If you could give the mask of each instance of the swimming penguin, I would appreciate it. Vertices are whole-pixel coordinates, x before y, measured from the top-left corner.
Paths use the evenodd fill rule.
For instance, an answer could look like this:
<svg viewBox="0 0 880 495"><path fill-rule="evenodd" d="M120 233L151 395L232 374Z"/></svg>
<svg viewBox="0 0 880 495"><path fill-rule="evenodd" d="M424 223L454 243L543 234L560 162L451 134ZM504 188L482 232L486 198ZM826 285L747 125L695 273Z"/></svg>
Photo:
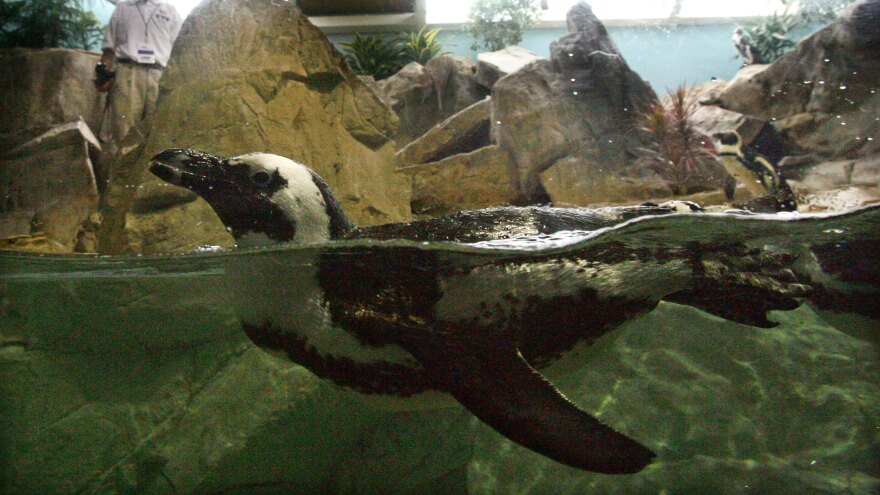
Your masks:
<svg viewBox="0 0 880 495"><path fill-rule="evenodd" d="M712 136L718 154L725 169L731 175L757 198L769 197L771 201L770 209L777 211L797 211L797 206L793 192L774 164L765 157L746 146L738 132L716 132Z"/></svg>
<svg viewBox="0 0 880 495"><path fill-rule="evenodd" d="M776 280L774 274L790 277L784 262L743 247L709 245L703 251L689 245L653 251L612 241L573 252L553 250L490 256L404 244L386 245L381 251L358 244L334 250L327 242L307 251L314 262L276 263L261 272L262 283L248 286L244 298L262 290L268 293L243 305L240 316L246 333L257 346L280 354L340 386L368 394L413 398L434 390L450 395L485 423L513 441L569 466L610 474L635 473L654 459L654 451L622 434L575 406L538 371L559 365L566 356L577 356L604 334L636 316L649 312L663 299L690 304L728 319L759 326L773 326L766 318L767 310L796 308L800 284ZM485 241L518 234L603 228L640 215L671 213L671 208L650 205L577 215L575 211L544 208L494 208L423 221L359 229L349 221L326 183L308 168L290 159L263 153L226 158L188 150L168 150L153 156L150 172L170 183L191 189L206 199L240 244L316 242L350 238ZM760 269L747 279L726 276L727 266L743 263Z"/></svg>

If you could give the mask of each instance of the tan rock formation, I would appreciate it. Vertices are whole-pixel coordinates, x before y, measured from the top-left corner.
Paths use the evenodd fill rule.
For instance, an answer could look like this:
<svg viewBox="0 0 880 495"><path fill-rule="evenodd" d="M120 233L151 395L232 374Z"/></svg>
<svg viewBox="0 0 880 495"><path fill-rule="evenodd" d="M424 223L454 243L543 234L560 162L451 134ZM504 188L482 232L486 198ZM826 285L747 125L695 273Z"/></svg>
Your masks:
<svg viewBox="0 0 880 495"><path fill-rule="evenodd" d="M497 143L511 153L517 172L516 180L521 203L532 203L583 196L583 190L601 197L601 191L588 191L597 183L607 184L612 190L614 181L628 182L630 177L645 175L633 158L645 144L637 130L637 115L657 99L651 87L629 68L603 26L586 3L580 2L568 12L569 33L551 45L551 60L539 60L500 80L493 87L492 131ZM558 164L568 169L565 182L555 181L552 193L542 183L540 173Z"/></svg>
<svg viewBox="0 0 880 495"><path fill-rule="evenodd" d="M91 82L95 65L100 56L93 52L57 48L47 49L12 48L0 50L0 66L7 68L0 77L0 134L26 134L25 139L38 135L33 133L27 134L27 130L38 129L45 132L50 127L83 119L92 130L97 130L103 106L103 96L97 92ZM0 147L0 153L12 149ZM21 144L22 140L11 145Z"/></svg>
<svg viewBox="0 0 880 495"><path fill-rule="evenodd" d="M731 110L765 119L806 149L830 158L853 158L880 153L880 122L875 117L880 114L880 59L877 54L880 49L880 1L862 1L855 4L837 20L809 36L771 65L757 67L739 75L719 97L722 106Z"/></svg>
<svg viewBox="0 0 880 495"><path fill-rule="evenodd" d="M384 100L396 113L399 118L399 125L396 139L398 146L403 146L417 138L432 127L440 120L437 114L437 101L434 89L434 81L422 65L416 62L411 62L394 75L376 83Z"/></svg>
<svg viewBox="0 0 880 495"><path fill-rule="evenodd" d="M398 167L403 167L437 161L458 153L469 152L490 144L489 129L489 121L491 106L491 100L487 98L468 107L437 125L396 153Z"/></svg>
<svg viewBox="0 0 880 495"><path fill-rule="evenodd" d="M271 152L305 163L328 181L347 212L357 224L375 224L409 219L409 180L394 171L394 137L398 119L377 94L351 72L343 58L320 31L310 23L292 3L263 0L214 0L202 3L186 20L163 79L158 109L144 147L132 164L142 172L152 154L168 148L193 148L228 156L255 151ZM219 219L205 220L212 215L193 212L192 216L167 225L161 241L154 247L149 241L136 247L142 252L183 250L200 243L213 243L226 232ZM132 208L132 197L113 201L124 211L105 212L105 224L119 226L118 216ZM147 224L131 213L128 227L138 230ZM156 239L156 235L141 231L136 237L143 240ZM139 202L148 202L149 188L140 193ZM200 200L186 208L210 208ZM117 191L127 184L115 184ZM137 172L131 178L137 183Z"/></svg>
<svg viewBox="0 0 880 495"><path fill-rule="evenodd" d="M423 215L438 216L464 210L507 205L512 203L516 195L516 190L511 179L509 154L497 145L490 145L468 153L460 153L438 161L405 167L401 171L413 176L413 187L412 210L414 214Z"/></svg>
<svg viewBox="0 0 880 495"><path fill-rule="evenodd" d="M517 46L509 47L493 52L481 53L477 55L476 73L475 76L478 83L490 89L498 80L507 75L515 72L529 63L540 59L541 57L530 51Z"/></svg>
<svg viewBox="0 0 880 495"><path fill-rule="evenodd" d="M100 145L83 120L55 127L0 157L0 234L0 238L42 233L50 240L72 251L78 226L97 205L98 195L92 163L92 159L100 150Z"/></svg>

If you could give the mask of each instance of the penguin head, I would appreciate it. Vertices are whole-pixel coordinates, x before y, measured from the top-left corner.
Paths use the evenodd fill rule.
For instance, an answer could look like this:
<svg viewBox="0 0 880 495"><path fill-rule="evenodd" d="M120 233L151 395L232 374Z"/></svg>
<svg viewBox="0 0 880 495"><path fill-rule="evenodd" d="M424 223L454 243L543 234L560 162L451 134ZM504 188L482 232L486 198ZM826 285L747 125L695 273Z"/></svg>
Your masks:
<svg viewBox="0 0 880 495"><path fill-rule="evenodd" d="M734 131L728 132L718 132L711 135L712 139L718 153L721 154L737 154L741 152L742 144L742 139L738 132Z"/></svg>
<svg viewBox="0 0 880 495"><path fill-rule="evenodd" d="M294 242L299 243L318 242L341 236L352 227L326 182L309 168L288 158L266 153L253 153L227 158L194 150L170 149L155 155L151 160L150 171L165 182L192 190L208 202L235 238L238 245L247 246Z"/></svg>

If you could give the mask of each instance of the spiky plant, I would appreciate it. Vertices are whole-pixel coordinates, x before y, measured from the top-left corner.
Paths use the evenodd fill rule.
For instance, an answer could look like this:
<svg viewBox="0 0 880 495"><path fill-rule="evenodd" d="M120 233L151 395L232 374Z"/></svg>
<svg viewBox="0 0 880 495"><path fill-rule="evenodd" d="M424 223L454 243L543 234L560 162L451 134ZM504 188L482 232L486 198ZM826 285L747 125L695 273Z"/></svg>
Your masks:
<svg viewBox="0 0 880 495"><path fill-rule="evenodd" d="M396 38L379 35L363 35L355 33L353 40L349 42L339 42L344 48L345 56L352 69L356 74L373 76L377 80L384 79L398 72L404 64L402 54Z"/></svg>
<svg viewBox="0 0 880 495"><path fill-rule="evenodd" d="M644 150L654 163L656 171L673 182L676 194L685 194L689 183L696 177L705 177L710 172L709 165L716 160L710 139L694 128L692 117L698 106L696 99L689 97L689 89L683 83L676 90L668 92L668 107L659 102L652 105L643 115L643 129L649 137L651 145Z"/></svg>
<svg viewBox="0 0 880 495"><path fill-rule="evenodd" d="M441 29L435 29L429 30L424 26L417 32L401 33L398 37L398 41L404 63L415 62L424 65L431 59L442 54L442 46L436 39Z"/></svg>

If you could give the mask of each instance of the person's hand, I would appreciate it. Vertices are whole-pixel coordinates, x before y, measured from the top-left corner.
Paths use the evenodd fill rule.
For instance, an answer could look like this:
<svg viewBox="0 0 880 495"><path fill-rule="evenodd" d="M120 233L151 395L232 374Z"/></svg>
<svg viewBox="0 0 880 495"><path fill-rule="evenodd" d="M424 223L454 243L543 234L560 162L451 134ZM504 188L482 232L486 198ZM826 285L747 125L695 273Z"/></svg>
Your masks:
<svg viewBox="0 0 880 495"><path fill-rule="evenodd" d="M110 90L113 84L113 79L102 82L95 78L93 82L97 91L102 93L107 92Z"/></svg>
<svg viewBox="0 0 880 495"><path fill-rule="evenodd" d="M95 68L95 77L93 81L98 92L105 92L109 91L113 84L113 80L115 77L115 72L111 70L103 63L98 63Z"/></svg>

